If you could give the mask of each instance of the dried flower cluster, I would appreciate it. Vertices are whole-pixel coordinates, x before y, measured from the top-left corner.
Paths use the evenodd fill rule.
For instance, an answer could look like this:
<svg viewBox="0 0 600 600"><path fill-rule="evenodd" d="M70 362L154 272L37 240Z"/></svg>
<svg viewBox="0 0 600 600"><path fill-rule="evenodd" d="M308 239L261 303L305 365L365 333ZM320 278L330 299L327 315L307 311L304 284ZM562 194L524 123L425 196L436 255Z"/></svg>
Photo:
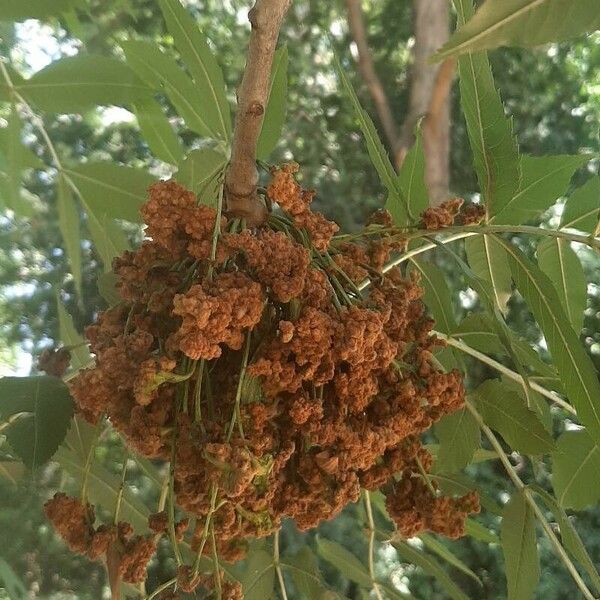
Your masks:
<svg viewBox="0 0 600 600"><path fill-rule="evenodd" d="M411 536L426 529L456 537L463 533L466 514L478 510L477 497L442 498L422 479L432 460L418 439L437 420L461 407L465 397L460 373L439 371L431 353L440 342L430 335L433 323L426 315L418 279L393 268L383 276L381 268L392 252L406 247L402 236L389 234L389 216L378 212L364 235L334 238L337 226L309 209L314 192L303 190L295 180L295 164L273 170L266 196L281 209L258 231L245 230L210 207L197 205L195 196L172 181L154 184L143 210L148 238L136 252L127 252L113 264L123 302L104 312L86 332L97 366L81 372L70 385L80 413L93 423L105 415L133 449L146 457L171 460L177 506L195 519L188 539L194 551L232 561L245 556L245 538L265 536L279 528L282 518L292 517L300 529L313 528L359 498L361 488L385 490L388 508L402 535ZM48 514L73 549L88 554L95 536L88 507L67 508L63 497L48 504ZM179 588L189 590L211 584L197 569L179 569ZM452 202L440 212L423 215L427 226L443 226L455 216L461 203ZM153 517L152 528L159 533L167 528L164 514ZM359 283L369 277L372 285L361 291Z"/></svg>

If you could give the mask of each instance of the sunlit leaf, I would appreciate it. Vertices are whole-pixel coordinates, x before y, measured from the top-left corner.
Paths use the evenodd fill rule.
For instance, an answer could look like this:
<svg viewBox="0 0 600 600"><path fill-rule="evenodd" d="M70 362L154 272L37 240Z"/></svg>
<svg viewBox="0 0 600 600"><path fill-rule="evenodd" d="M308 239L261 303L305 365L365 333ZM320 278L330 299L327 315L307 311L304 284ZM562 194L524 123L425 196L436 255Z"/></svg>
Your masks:
<svg viewBox="0 0 600 600"><path fill-rule="evenodd" d="M264 159L272 152L280 138L286 115L287 89L288 49L284 46L277 50L274 57L271 78L271 84L268 101L266 108L261 131L257 145L257 158Z"/></svg>
<svg viewBox="0 0 600 600"><path fill-rule="evenodd" d="M97 214L104 214L111 218L117 218L137 222L141 220L139 209L146 199L149 186L155 181L154 177L144 170L132 167L120 165L110 162L89 162L65 170L66 175L73 181L87 209Z"/></svg>
<svg viewBox="0 0 600 600"><path fill-rule="evenodd" d="M499 224L521 224L538 217L556 201L566 191L574 172L589 160L590 156L582 155L577 156L565 155L535 157L531 156L521 156L520 162L522 175L521 183L517 192L500 211L493 216L489 221Z"/></svg>
<svg viewBox="0 0 600 600"><path fill-rule="evenodd" d="M446 591L447 597L456 600L468 600L468 596L464 593L437 562L430 556L418 550L407 543L394 540L392 543L400 558L409 563L418 566L427 574L433 576L443 589Z"/></svg>
<svg viewBox="0 0 600 600"><path fill-rule="evenodd" d="M73 412L73 403L67 388L61 380L54 377L41 376L37 377L7 377L0 379L0 417L4 420L11 416L22 413L26 413L13 422L4 432L11 447L28 468L35 469L50 459L65 437Z"/></svg>
<svg viewBox="0 0 600 600"><path fill-rule="evenodd" d="M458 64L461 104L465 118L477 176L486 208L486 216L489 218L502 211L518 189L521 177L518 147L513 135L512 122L505 115L500 96L495 86L489 61L485 53L463 55L459 60ZM472 0L455 0L459 25L465 23L473 14Z"/></svg>
<svg viewBox="0 0 600 600"><path fill-rule="evenodd" d="M536 413L528 408L517 394L498 380L487 380L477 388L474 394L476 401L477 408L487 425L501 434L504 439L513 449L526 454L542 454L552 451L555 447L552 438L543 426Z"/></svg>
<svg viewBox="0 0 600 600"><path fill-rule="evenodd" d="M202 111L206 114L206 118L213 136L228 140L231 132L231 119L230 110L225 91L225 86L222 72L197 24L179 0L159 0L159 4L169 31L173 37L175 45L194 81L196 94L190 99L198 103Z"/></svg>
<svg viewBox="0 0 600 600"><path fill-rule="evenodd" d="M35 74L16 89L27 99L43 111L63 113L81 111L101 105L114 105L125 106L141 98L148 97L152 92L151 88L140 79L125 63L109 57L82 54L72 57L66 57L56 61Z"/></svg>
<svg viewBox="0 0 600 600"><path fill-rule="evenodd" d="M512 292L512 278L504 249L493 236L483 235L465 238L465 247L468 263L476 275L489 283L491 287L490 291L499 309L505 313L507 307L507 303Z"/></svg>
<svg viewBox="0 0 600 600"><path fill-rule="evenodd" d="M0 20L5 21L22 21L28 19L43 19L47 17L58 17L62 13L82 6L84 0L0 0Z"/></svg>
<svg viewBox="0 0 600 600"><path fill-rule="evenodd" d="M516 492L504 509L500 534L505 561L508 590L508 600L528 600L532 597L540 577L540 571L535 529L535 520L532 508L527 502L522 492Z"/></svg>
<svg viewBox="0 0 600 600"><path fill-rule="evenodd" d="M171 164L177 164L183 157L183 147L178 137L163 110L156 100L149 98L134 103L133 108L143 137L153 154L159 159Z"/></svg>
<svg viewBox="0 0 600 600"><path fill-rule="evenodd" d="M416 132L414 144L407 154L403 162L398 176L398 180L400 187L403 191L411 214L418 216L429 207L430 202L425 180L425 158L423 146L423 139L422 128L419 126Z"/></svg>
<svg viewBox="0 0 600 600"><path fill-rule="evenodd" d="M317 547L319 555L326 561L330 563L346 577L361 586L369 589L372 585L371 578L366 568L358 558L348 550L336 542L320 537L317 540Z"/></svg>
<svg viewBox="0 0 600 600"><path fill-rule="evenodd" d="M600 385L593 365L570 324L551 281L514 245L505 243L514 281L544 333L548 347L561 380L563 389L576 410L579 418L595 440L600 440Z"/></svg>
<svg viewBox="0 0 600 600"><path fill-rule="evenodd" d="M71 266L71 270L78 295L81 297L82 285L82 271L80 219L79 209L76 203L71 189L62 174L58 176L57 187L57 205L59 218L58 222L67 255Z"/></svg>
<svg viewBox="0 0 600 600"><path fill-rule="evenodd" d="M224 170L227 163L227 158L221 153L211 148L204 148L191 151L180 164L177 172L173 177L176 181L199 196L200 201L204 204L211 206L216 205L218 189L221 182L218 177Z"/></svg>
<svg viewBox="0 0 600 600"><path fill-rule="evenodd" d="M569 321L576 333L580 332L583 325L584 313L587 301L587 282L581 263L577 255L566 240L559 238L548 238L538 245L537 252L538 265L553 283Z"/></svg>
<svg viewBox="0 0 600 600"><path fill-rule="evenodd" d="M461 22L460 27L436 55L437 60L452 55L506 46L534 46L553 41L561 41L600 28L600 17L596 0L486 0L468 23Z"/></svg>
<svg viewBox="0 0 600 600"><path fill-rule="evenodd" d="M189 129L203 136L213 137L213 126L210 122L208 116L201 106L194 83L190 78L179 66L175 60L161 51L156 45L149 42L134 40L129 40L121 44L125 53L128 64L146 84L155 90L164 92L182 118Z"/></svg>
<svg viewBox="0 0 600 600"><path fill-rule="evenodd" d="M397 175L386 151L379 137L376 129L368 113L363 109L357 96L338 58L334 57L335 67L345 93L351 101L361 130L365 138L369 155L372 163L378 173L381 182L388 191L388 196L386 207L394 218L395 225L406 226L418 216L412 214L399 183Z"/></svg>
<svg viewBox="0 0 600 600"><path fill-rule="evenodd" d="M600 498L600 448L585 429L577 431L568 431L562 434L558 440L556 451L552 456L553 462L553 485L557 499L561 506L580 510L598 502Z"/></svg>
<svg viewBox="0 0 600 600"><path fill-rule="evenodd" d="M593 176L587 180L585 184L575 190L566 201L561 221L561 228L574 228L591 234L597 230L600 213L600 176Z"/></svg>

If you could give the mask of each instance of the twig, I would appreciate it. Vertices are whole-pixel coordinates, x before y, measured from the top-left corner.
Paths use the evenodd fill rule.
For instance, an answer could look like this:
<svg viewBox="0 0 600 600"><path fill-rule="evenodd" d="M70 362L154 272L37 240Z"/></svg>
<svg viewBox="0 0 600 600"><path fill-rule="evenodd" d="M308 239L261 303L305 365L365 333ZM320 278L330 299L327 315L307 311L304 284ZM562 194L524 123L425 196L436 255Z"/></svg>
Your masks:
<svg viewBox="0 0 600 600"><path fill-rule="evenodd" d="M237 217L245 218L249 225L256 225L266 221L267 209L260 201L257 194L258 174L256 164L256 151L270 89L270 78L274 54L281 24L292 0L256 0L254 7L250 10L249 18L252 28L248 48L246 64L241 84L238 91L238 105L233 136L231 159L226 175L225 184L227 207L229 213Z"/></svg>
<svg viewBox="0 0 600 600"><path fill-rule="evenodd" d="M393 155L396 156L398 150L399 138L396 123L385 91L381 81L376 71L371 51L368 42L363 13L360 0L346 0L347 14L349 28L358 52L358 68L363 78L374 104L385 135Z"/></svg>
<svg viewBox="0 0 600 600"><path fill-rule="evenodd" d="M461 341L437 331L432 331L432 334L443 340L449 345L475 358L522 385L524 380L521 375L490 357L480 352ZM554 392L542 386L535 382L531 381L529 386L564 410L574 415L577 415L576 409L562 399Z"/></svg>
<svg viewBox="0 0 600 600"><path fill-rule="evenodd" d="M29 412L20 412L14 414L7 418L4 422L0 423L0 432L9 427L23 417L32 414Z"/></svg>
<svg viewBox="0 0 600 600"><path fill-rule="evenodd" d="M121 479L116 500L115 507L113 523L117 526L123 498L126 478L127 469L128 453L126 453L124 459L122 468Z"/></svg>
<svg viewBox="0 0 600 600"><path fill-rule="evenodd" d="M281 567L280 558L280 551L279 544L280 530L277 530L274 535L273 544L273 552L274 564L276 571L279 583L282 600L288 600L288 598L283 575Z"/></svg>
<svg viewBox="0 0 600 600"><path fill-rule="evenodd" d="M375 594L378 600L384 600L384 598L379 587L379 585L375 578L374 557L374 544L376 531L375 526L370 496L370 492L368 490L364 490L364 501L367 519L369 538L368 561L369 573Z"/></svg>
<svg viewBox="0 0 600 600"><path fill-rule="evenodd" d="M525 500L530 506L549 540L567 569L586 600L595 600L595 598L581 577L567 553L553 531L541 510L533 498L529 489L523 482L510 462L500 443L490 428L486 425L481 416L473 405L467 399L466 404L467 409L471 412L484 434L496 452L508 475L518 490L522 493Z"/></svg>

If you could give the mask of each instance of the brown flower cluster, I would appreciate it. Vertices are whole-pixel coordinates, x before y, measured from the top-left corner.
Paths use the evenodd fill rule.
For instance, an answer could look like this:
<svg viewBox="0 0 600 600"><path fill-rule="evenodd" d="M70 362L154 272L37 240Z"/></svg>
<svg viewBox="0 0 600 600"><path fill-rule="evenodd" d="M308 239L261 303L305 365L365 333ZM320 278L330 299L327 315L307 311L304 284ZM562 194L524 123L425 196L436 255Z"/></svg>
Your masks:
<svg viewBox="0 0 600 600"><path fill-rule="evenodd" d="M155 183L143 211L149 237L137 251L126 253L113 264L123 302L104 312L86 332L97 366L81 373L70 384L80 413L92 422L105 415L136 451L147 457L171 460L177 506L196 520L189 538L193 551L211 554L206 531L212 527L219 557L230 562L245 556L245 538L267 535L279 528L282 518L291 517L302 530L336 516L348 503L358 500L361 488L387 490L389 511L403 534L412 535L427 529L455 537L463 533L465 515L477 509L474 497L442 498L422 480L431 460L418 439L437 420L463 406L464 390L459 372L442 373L431 358L438 341L431 334L433 322L427 317L418 280L394 268L384 275L380 269L391 253L406 246L401 236L367 235L346 241L332 237L338 226L309 211L314 192L302 190L295 179L296 164L273 170L267 195L284 210L258 231L240 230L239 223L217 215L215 209L196 205L194 196L173 182ZM58 505L51 518L73 549L86 552L94 533L85 509L70 510L67 518ZM201 573L180 569L180 588L208 585ZM164 513L152 517L151 526L157 533L167 530ZM372 284L362 291L357 284L369 276ZM443 227L447 216L438 214L436 223ZM443 208L454 218L454 205ZM377 216L378 222L388 222L384 213Z"/></svg>
<svg viewBox="0 0 600 600"><path fill-rule="evenodd" d="M127 523L121 522L116 525L101 525L94 529L95 514L94 507L88 503L84 504L78 499L69 497L62 493L58 493L44 504L46 516L56 529L72 551L82 554L93 560L103 557L110 551L117 556L118 565L116 574L119 580L131 583L139 583L145 580L147 565L156 550L156 540L151 536L134 535L133 528Z"/></svg>

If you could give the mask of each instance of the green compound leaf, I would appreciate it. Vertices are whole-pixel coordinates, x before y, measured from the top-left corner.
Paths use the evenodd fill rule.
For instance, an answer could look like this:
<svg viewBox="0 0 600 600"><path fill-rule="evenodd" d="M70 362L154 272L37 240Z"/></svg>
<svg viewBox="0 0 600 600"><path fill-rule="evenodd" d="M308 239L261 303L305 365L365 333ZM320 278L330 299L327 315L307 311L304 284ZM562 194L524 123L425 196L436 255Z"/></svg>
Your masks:
<svg viewBox="0 0 600 600"><path fill-rule="evenodd" d="M559 238L548 238L538 245L537 252L538 265L553 283L569 321L575 332L579 333L583 327L584 313L587 302L587 283L581 262L567 240Z"/></svg>
<svg viewBox="0 0 600 600"><path fill-rule="evenodd" d="M127 64L112 58L82 54L77 56L64 58L52 63L16 87L18 92L43 111L63 113L83 111L101 105L113 105L126 106L139 99L149 97L153 90L137 76Z"/></svg>
<svg viewBox="0 0 600 600"><path fill-rule="evenodd" d="M0 417L4 420L22 413L5 431L8 442L15 452L28 468L35 469L50 459L54 454L66 435L73 413L73 402L66 386L59 378L44 376L38 377L7 377L0 379Z"/></svg>
<svg viewBox="0 0 600 600"><path fill-rule="evenodd" d="M366 568L358 558L344 547L338 543L319 537L317 540L317 547L319 555L326 561L330 563L346 577L350 580L365 588L371 589L372 583L371 578Z"/></svg>
<svg viewBox="0 0 600 600"><path fill-rule="evenodd" d="M249 554L245 573L242 581L242 585L245 599L252 600L267 600L272 598L274 588L275 574L275 567L273 563L273 556L261 548L253 551Z"/></svg>
<svg viewBox="0 0 600 600"><path fill-rule="evenodd" d="M546 430L535 412L526 407L522 399L515 391L498 380L487 380L474 392L477 408L487 425L500 433L506 442L516 451L527 454L542 454L553 451L555 447L552 437Z"/></svg>
<svg viewBox="0 0 600 600"><path fill-rule="evenodd" d="M140 207L146 200L148 188L156 179L146 171L132 167L120 165L110 162L89 162L64 170L65 174L70 178L78 190L85 207L98 215L104 215L113 219L117 218L135 222L141 222Z"/></svg>
<svg viewBox="0 0 600 600"><path fill-rule="evenodd" d="M57 204L59 220L58 221L60 230L65 248L66 254L69 260L74 281L77 293L81 298L82 288L82 268L81 245L80 218L79 208L73 196L72 190L62 174L60 174L57 183Z"/></svg>
<svg viewBox="0 0 600 600"><path fill-rule="evenodd" d="M288 51L286 45L276 51L273 62L270 91L264 117L261 131L257 145L257 158L264 159L268 157L275 147L280 138L286 115L287 90L288 80L287 72L288 68Z"/></svg>
<svg viewBox="0 0 600 600"><path fill-rule="evenodd" d="M438 60L453 55L505 46L514 46L529 47L555 41L561 41L600 28L600 15L596 0L487 0L467 23L463 22L448 42L435 56Z"/></svg>
<svg viewBox="0 0 600 600"><path fill-rule="evenodd" d="M425 159L423 145L422 129L419 125L415 133L415 143L407 154L403 162L397 179L401 189L403 190L410 213L415 216L419 215L429 207L430 202L425 180Z"/></svg>
<svg viewBox="0 0 600 600"><path fill-rule="evenodd" d="M566 201L561 221L561 228L573 228L588 233L596 233L598 236L598 231L600 212L600 176L594 176L587 180L585 184L575 190Z"/></svg>
<svg viewBox="0 0 600 600"><path fill-rule="evenodd" d="M458 62L459 82L462 108L465 118L476 171L486 209L486 215L488 219L501 212L511 200L519 187L521 176L518 146L514 137L511 120L506 117L500 96L495 86L489 61L485 52L461 57ZM462 24L472 16L473 10L472 0L455 0L459 24Z"/></svg>
<svg viewBox="0 0 600 600"><path fill-rule="evenodd" d="M206 116L206 121L213 136L228 141L231 133L231 114L225 91L225 85L222 72L205 39L194 20L179 0L159 0L159 5L165 19L166 25L174 40L176 47L193 79L195 94L188 99L199 104L199 107Z"/></svg>
<svg viewBox="0 0 600 600"><path fill-rule="evenodd" d="M594 440L600 440L600 386L594 366L571 326L552 283L544 273L535 265L514 245L503 241L508 255L514 280L544 334L564 391L574 407L582 424L587 427Z"/></svg>
<svg viewBox="0 0 600 600"><path fill-rule="evenodd" d="M508 589L508 600L529 600L533 595L539 581L540 571L533 510L527 502L522 492L516 492L504 509L500 536L505 560Z"/></svg>
<svg viewBox="0 0 600 600"><path fill-rule="evenodd" d="M584 164L589 161L590 157L585 155L573 156L567 155L537 157L531 156L521 156L520 160L522 175L521 183L518 191L509 201L502 210L495 214L489 221L498 224L521 224L538 217L546 210L565 192L575 171Z"/></svg>
<svg viewBox="0 0 600 600"><path fill-rule="evenodd" d="M177 164L183 157L183 147L178 137L159 103L152 98L148 98L135 102L133 108L143 137L153 154L161 160L170 164Z"/></svg>
<svg viewBox="0 0 600 600"><path fill-rule="evenodd" d="M469 411L464 408L449 415L444 416L434 427L434 432L440 443L435 464L435 471L453 473L461 470L472 461L474 453L480 446L480 431L477 422Z"/></svg>
<svg viewBox="0 0 600 600"><path fill-rule="evenodd" d="M556 451L552 456L553 468L553 485L558 502L562 507L580 510L598 502L600 498L600 448L586 430L564 432L558 440Z"/></svg>

